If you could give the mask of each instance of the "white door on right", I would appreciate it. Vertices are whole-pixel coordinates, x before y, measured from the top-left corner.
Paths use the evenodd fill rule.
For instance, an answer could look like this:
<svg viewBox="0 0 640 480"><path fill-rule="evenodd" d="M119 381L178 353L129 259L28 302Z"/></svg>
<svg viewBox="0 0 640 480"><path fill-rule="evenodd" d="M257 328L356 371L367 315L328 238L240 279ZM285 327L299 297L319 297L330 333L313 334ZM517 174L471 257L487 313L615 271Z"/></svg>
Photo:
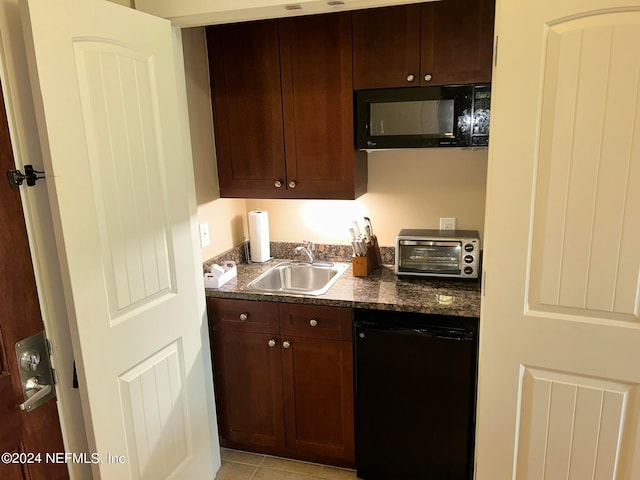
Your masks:
<svg viewBox="0 0 640 480"><path fill-rule="evenodd" d="M640 479L640 0L498 0L496 18L497 54L492 89L492 124L489 161L480 351L476 464L476 480L529 479Z"/></svg>

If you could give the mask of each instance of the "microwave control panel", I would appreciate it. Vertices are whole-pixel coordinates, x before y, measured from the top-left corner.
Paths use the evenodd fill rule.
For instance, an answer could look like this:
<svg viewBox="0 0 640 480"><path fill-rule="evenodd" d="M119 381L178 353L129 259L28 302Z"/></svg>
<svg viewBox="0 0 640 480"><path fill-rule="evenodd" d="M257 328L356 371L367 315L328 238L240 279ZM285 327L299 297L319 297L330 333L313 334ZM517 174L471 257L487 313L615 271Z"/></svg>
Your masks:
<svg viewBox="0 0 640 480"><path fill-rule="evenodd" d="M471 138L471 146L488 146L489 135L491 102L491 91L489 85L484 86L475 86L473 94L473 116Z"/></svg>

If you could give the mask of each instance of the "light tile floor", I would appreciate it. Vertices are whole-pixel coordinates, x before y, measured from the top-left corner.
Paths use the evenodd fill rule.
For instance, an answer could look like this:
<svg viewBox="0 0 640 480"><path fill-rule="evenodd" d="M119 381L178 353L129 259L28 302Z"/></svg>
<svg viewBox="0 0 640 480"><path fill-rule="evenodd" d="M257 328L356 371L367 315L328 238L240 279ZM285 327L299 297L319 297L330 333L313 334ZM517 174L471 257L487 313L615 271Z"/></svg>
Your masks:
<svg viewBox="0 0 640 480"><path fill-rule="evenodd" d="M356 472L353 470L282 458L227 449L223 448L221 452L222 460L222 466L214 480L357 480Z"/></svg>

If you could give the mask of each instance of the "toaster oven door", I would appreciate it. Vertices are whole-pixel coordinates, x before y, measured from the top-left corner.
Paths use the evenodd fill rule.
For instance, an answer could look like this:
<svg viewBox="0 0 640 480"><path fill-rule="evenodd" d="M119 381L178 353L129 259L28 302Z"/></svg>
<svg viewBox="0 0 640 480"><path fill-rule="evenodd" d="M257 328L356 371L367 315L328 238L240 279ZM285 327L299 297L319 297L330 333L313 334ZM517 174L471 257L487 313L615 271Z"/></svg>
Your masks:
<svg viewBox="0 0 640 480"><path fill-rule="evenodd" d="M398 273L418 273L448 276L461 276L462 254L462 242L458 241L405 240L400 240L400 254L398 260Z"/></svg>

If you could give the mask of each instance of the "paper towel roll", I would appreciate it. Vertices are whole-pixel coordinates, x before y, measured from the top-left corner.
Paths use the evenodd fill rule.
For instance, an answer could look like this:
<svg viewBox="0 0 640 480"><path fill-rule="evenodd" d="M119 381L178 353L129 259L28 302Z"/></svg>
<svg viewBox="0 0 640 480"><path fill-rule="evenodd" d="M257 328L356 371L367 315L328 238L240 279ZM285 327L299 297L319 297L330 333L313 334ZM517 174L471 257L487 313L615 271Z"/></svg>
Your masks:
<svg viewBox="0 0 640 480"><path fill-rule="evenodd" d="M270 260L270 242L269 235L268 212L260 210L255 210L248 213L249 238L250 244L250 260L254 262L264 262Z"/></svg>

